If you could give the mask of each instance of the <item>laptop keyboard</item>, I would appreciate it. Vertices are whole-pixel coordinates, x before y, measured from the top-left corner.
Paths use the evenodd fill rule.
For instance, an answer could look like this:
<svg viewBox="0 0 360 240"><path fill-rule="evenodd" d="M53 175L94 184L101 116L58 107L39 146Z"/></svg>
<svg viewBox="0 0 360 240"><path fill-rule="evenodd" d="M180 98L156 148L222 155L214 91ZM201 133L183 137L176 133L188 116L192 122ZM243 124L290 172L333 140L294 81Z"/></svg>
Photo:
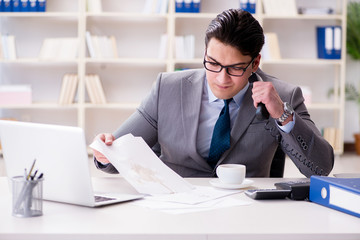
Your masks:
<svg viewBox="0 0 360 240"><path fill-rule="evenodd" d="M95 196L95 202L100 202L112 200L115 200L115 198L112 198L100 196Z"/></svg>

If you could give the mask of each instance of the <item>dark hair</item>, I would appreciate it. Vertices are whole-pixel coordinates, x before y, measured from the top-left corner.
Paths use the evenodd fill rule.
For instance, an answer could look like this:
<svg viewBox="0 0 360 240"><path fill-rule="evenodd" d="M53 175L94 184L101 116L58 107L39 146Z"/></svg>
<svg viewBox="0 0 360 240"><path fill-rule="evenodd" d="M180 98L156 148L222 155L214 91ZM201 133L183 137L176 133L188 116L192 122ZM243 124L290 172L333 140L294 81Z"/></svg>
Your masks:
<svg viewBox="0 0 360 240"><path fill-rule="evenodd" d="M249 55L253 58L257 56L260 52L264 43L264 35L263 30L259 23L249 12L239 9L229 9L217 15L217 17L211 21L206 31L205 42L206 49L210 40L214 38L227 45L234 47L240 51L244 55Z"/></svg>

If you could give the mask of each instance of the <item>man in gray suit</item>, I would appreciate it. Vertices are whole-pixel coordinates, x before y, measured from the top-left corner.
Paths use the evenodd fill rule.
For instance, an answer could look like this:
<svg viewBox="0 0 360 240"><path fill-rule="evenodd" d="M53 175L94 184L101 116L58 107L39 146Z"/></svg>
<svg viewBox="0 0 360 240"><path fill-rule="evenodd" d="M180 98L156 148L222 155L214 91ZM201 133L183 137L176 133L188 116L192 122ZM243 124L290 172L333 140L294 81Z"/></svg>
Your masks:
<svg viewBox="0 0 360 240"><path fill-rule="evenodd" d="M113 140L128 133L142 137L150 147L160 147L159 158L182 177L215 177L215 169L219 164L234 163L246 165L246 177L269 177L271 164L277 150L280 149L287 154L306 177L313 175L328 175L332 169L334 160L333 149L322 137L309 115L300 88L279 80L261 71L259 67L261 57L260 52L264 42L263 30L256 19L246 11L231 9L218 15L210 24L206 32L204 59L204 69L190 70L171 73L161 73L150 93L143 101L135 113L112 134L104 133L97 136L108 145L112 144ZM113 166L100 152L94 151L96 166L106 172L118 173ZM270 115L270 119L258 119L255 115L259 104L264 104ZM218 130L217 121L224 115L228 123L222 122L219 126L227 126L227 130Z"/></svg>

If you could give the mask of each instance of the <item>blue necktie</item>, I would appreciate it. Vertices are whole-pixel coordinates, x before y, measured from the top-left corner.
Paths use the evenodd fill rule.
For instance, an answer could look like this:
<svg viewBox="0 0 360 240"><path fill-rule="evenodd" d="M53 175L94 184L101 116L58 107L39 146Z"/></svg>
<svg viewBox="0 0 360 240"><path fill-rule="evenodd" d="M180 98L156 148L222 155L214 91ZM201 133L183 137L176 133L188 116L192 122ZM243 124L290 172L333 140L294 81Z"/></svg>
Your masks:
<svg viewBox="0 0 360 240"><path fill-rule="evenodd" d="M229 108L229 104L232 99L226 99L228 100L224 100L224 106L220 113L219 117L215 125L213 132L210 148L208 160L208 163L214 168L217 162L225 151L230 148L230 121Z"/></svg>

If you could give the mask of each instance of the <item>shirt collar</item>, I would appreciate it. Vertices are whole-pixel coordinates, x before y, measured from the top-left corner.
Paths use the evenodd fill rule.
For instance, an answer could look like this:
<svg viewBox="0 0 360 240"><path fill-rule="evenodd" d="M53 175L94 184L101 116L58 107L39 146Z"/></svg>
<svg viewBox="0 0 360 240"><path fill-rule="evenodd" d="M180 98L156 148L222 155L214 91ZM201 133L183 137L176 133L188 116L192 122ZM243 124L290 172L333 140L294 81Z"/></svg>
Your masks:
<svg viewBox="0 0 360 240"><path fill-rule="evenodd" d="M250 84L248 82L243 89L238 92L233 98L234 101L238 106L239 107ZM210 88L206 78L204 79L207 81L205 81L207 93L208 93L209 103L214 102L218 100L219 100L213 93Z"/></svg>

